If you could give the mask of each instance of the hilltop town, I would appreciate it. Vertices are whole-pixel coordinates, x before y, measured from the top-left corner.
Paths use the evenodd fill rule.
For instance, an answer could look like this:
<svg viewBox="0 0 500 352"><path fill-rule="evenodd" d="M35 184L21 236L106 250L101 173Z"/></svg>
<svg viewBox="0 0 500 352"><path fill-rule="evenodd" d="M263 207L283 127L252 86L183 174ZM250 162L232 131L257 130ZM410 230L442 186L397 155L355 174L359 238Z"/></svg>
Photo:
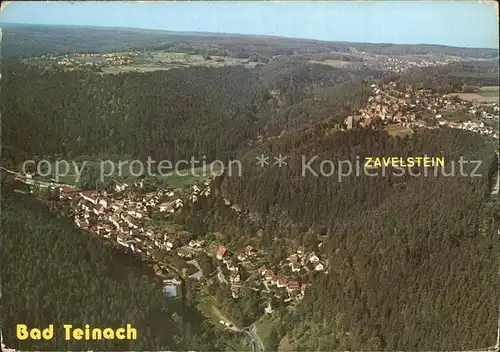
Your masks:
<svg viewBox="0 0 500 352"><path fill-rule="evenodd" d="M382 83L371 83L372 94L368 100L368 104L356 114L348 116L345 120L345 124L348 130L356 127L367 128L383 127L389 130L395 126L404 127L399 132L413 133L413 129L424 128L434 128L445 127L456 128L486 135L495 139L499 139L498 125L500 108L497 102L480 102L476 100L470 101L463 100L456 94L440 94L428 89L419 89L415 90L408 86L403 89L399 88L396 82L392 81L386 84Z"/></svg>

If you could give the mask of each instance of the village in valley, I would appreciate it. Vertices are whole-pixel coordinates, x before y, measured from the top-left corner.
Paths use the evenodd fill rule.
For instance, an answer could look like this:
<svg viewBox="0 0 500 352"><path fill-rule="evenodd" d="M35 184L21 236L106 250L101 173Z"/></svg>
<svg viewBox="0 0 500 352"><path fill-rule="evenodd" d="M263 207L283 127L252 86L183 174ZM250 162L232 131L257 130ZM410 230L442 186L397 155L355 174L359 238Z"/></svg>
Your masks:
<svg viewBox="0 0 500 352"><path fill-rule="evenodd" d="M39 182L35 180L32 174L24 175L7 170L15 179L28 185L32 194L36 194L36 187L50 188L56 196L53 200L57 205L51 208L68 209L68 213L77 227L106 239L108 243L121 247L125 250L139 256L146 262L151 263L153 270L163 283L163 293L169 299L178 299L182 294L182 285L184 280L191 280L202 285L217 285L228 289L233 299L237 300L242 296L244 288L259 292L263 299L268 301L265 313L272 313L274 308L271 303L277 300L291 308L303 298L311 274L328 273L328 263L321 251L321 243L317 246L317 250L305 252L304 247L290 248L286 257L281 259L279 265L272 266L265 262L265 251L249 245L235 249L211 236L196 236L170 221L170 217L180 211L189 203L193 204L211 196L214 176L209 176L181 189L157 189L153 191L143 191L147 188L143 178L132 183L116 182L113 193L102 190L84 190L71 185ZM211 258L216 269L207 277L200 266L198 259L202 254ZM240 208L223 196L225 205L238 216L242 216ZM234 325L225 320L220 320L224 328L234 329Z"/></svg>

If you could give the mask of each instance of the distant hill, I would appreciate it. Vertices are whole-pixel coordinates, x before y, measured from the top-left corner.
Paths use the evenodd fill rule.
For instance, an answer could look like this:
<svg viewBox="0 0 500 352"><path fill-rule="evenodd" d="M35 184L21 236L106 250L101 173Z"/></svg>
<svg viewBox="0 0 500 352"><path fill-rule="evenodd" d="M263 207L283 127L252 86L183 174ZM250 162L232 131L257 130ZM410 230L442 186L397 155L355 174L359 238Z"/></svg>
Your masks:
<svg viewBox="0 0 500 352"><path fill-rule="evenodd" d="M67 26L16 24L5 24L1 25L3 31L2 50L3 56L12 57L38 55L48 52L55 52L62 53L75 51L98 52L129 50L134 49L145 50L164 50L180 43L187 44L193 48L204 46L217 47L228 51L233 54L244 52L271 55L279 55L310 52L340 52L351 53L353 49L367 53L390 55L413 54L437 54L478 58L491 58L498 57L498 50L485 48L462 48L434 45L416 45L333 42L305 39L287 38L270 36L215 33L165 31L161 30L113 27Z"/></svg>

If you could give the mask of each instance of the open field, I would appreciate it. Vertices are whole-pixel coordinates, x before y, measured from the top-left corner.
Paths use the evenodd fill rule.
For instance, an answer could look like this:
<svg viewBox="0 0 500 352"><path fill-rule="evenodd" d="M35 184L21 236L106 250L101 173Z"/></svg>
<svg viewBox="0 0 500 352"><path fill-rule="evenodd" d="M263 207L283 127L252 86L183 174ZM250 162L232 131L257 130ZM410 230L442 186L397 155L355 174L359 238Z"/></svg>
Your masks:
<svg viewBox="0 0 500 352"><path fill-rule="evenodd" d="M393 57L400 60L415 61L438 61L447 59L452 60L459 60L460 58L461 57L449 55L437 53L428 53L426 54L412 54L396 55Z"/></svg>
<svg viewBox="0 0 500 352"><path fill-rule="evenodd" d="M174 65L161 67L162 66L143 64L145 65L132 65L114 66L110 66L102 67L102 71L101 74L114 74L130 72L149 72L154 71L169 70L175 68L182 67Z"/></svg>
<svg viewBox="0 0 500 352"><path fill-rule="evenodd" d="M168 186L177 189L183 188L190 185L197 183L212 176L213 173L217 173L221 170L221 166L217 164L211 164L204 167L203 166L195 168L188 170L179 170L179 173L173 172L168 174L164 176L158 176L157 179L159 182L164 183Z"/></svg>
<svg viewBox="0 0 500 352"><path fill-rule="evenodd" d="M220 320L224 320L224 318L218 309L215 307L216 303L215 298L211 296L207 296L209 297L203 297L198 305L199 310L203 313L202 314L211 319L216 326L220 326Z"/></svg>
<svg viewBox="0 0 500 352"><path fill-rule="evenodd" d="M475 93L456 93L460 98L467 101L471 101L476 100L479 102L484 102L499 103L499 86L486 86L481 88L481 92Z"/></svg>
<svg viewBox="0 0 500 352"><path fill-rule="evenodd" d="M320 61L312 60L309 62L313 63L326 65L336 67L344 67L353 65L355 62L350 61L338 60L328 60Z"/></svg>
<svg viewBox="0 0 500 352"><path fill-rule="evenodd" d="M405 136L413 133L413 131L408 127L396 124L391 124L387 126L386 125L385 131L386 131L392 136L405 137Z"/></svg>
<svg viewBox="0 0 500 352"><path fill-rule="evenodd" d="M114 74L122 72L148 72L160 70L168 70L176 68L182 68L195 66L218 67L242 65L249 68L255 67L257 63L251 62L247 60L228 57L216 56L211 56L208 60L203 57L203 55L191 55L184 53L157 51L147 55L134 57L134 63L127 65L119 65L102 66L102 72L105 73Z"/></svg>
<svg viewBox="0 0 500 352"><path fill-rule="evenodd" d="M69 163L67 170L65 164L56 165L56 161L50 164L50 171L48 166L42 167L40 171L44 174L51 171L51 173L41 179L50 183L51 179L63 184L74 185L77 183L77 168L80 173L91 168L95 168L98 175L102 175L105 177L110 177L117 180L133 180L141 175L142 173L147 172L147 165L143 165L143 169L139 163L132 163L124 161L120 163L107 161L103 162L91 161L87 161L85 165L81 162ZM157 174L155 178L157 183L163 186L178 189L200 182L205 179L210 177L221 170L221 166L217 164L209 164L191 169L186 169L170 172L163 171L161 174L152 167L153 174Z"/></svg>
<svg viewBox="0 0 500 352"><path fill-rule="evenodd" d="M280 342L278 349L278 352L293 352L297 349L296 348L294 345L290 343L288 336L285 336Z"/></svg>
<svg viewBox="0 0 500 352"><path fill-rule="evenodd" d="M266 350L270 348L269 346L269 342L268 340L270 336L272 327L274 323L273 319L269 316L268 315L264 315L256 321L255 324L258 336L259 336Z"/></svg>
<svg viewBox="0 0 500 352"><path fill-rule="evenodd" d="M214 325L222 328L222 325L220 324L220 320L229 321L216 307L216 299L212 296L206 296L202 298L201 297L198 307L202 314L208 318L211 319ZM226 351L233 351L242 352L247 351L250 349L249 345L245 345L246 338L246 334L238 331L227 331L231 334L232 338L228 339L225 339L226 345Z"/></svg>
<svg viewBox="0 0 500 352"><path fill-rule="evenodd" d="M166 64L142 64L138 65L132 64L133 65L113 66L107 66L102 68L102 74L117 74L123 72L147 72L167 70L178 68L181 68L197 66L218 67L231 66L227 63L211 62L188 62L190 63ZM256 63L249 63L247 64L240 64L249 68L254 67Z"/></svg>
<svg viewBox="0 0 500 352"><path fill-rule="evenodd" d="M215 67L234 66L244 66L248 68L253 68L259 63L251 62L247 59L241 59L232 57L214 56L207 58L203 55L196 55L178 52L159 51L147 52L138 52L124 51L122 52L114 52L112 56L106 57L102 55L96 56L67 55L65 56L53 56L49 58L39 59L28 59L24 62L40 65L60 65L62 61L67 61L67 65L63 67L67 70L73 70L79 68L96 68L100 67L102 71L94 71L100 74L117 74L123 72L148 72L160 70L168 70L176 68L181 68L197 66ZM120 64L121 59L126 60L132 60L128 63Z"/></svg>
<svg viewBox="0 0 500 352"><path fill-rule="evenodd" d="M44 174L50 171L50 174L46 177L65 184L76 184L77 170L81 173L92 168L97 170L98 175L102 174L116 179L132 177L135 175L139 175L141 169L139 165L126 163L124 162L120 165L119 163L90 161L84 162L72 162L67 165L63 163L52 162L49 170L49 167L41 167L41 170Z"/></svg>

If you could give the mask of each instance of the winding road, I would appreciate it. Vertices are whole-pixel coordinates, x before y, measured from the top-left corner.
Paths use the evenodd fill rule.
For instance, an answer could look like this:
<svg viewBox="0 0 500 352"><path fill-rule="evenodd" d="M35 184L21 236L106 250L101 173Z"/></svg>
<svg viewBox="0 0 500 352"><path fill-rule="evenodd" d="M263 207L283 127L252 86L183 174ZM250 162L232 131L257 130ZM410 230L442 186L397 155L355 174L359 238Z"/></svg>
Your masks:
<svg viewBox="0 0 500 352"><path fill-rule="evenodd" d="M500 185L500 161L499 163L499 170L498 168L494 176L495 180L496 178L496 182L495 184L492 188L491 195L497 195L499 191ZM500 160L500 157L497 151L497 157Z"/></svg>
<svg viewBox="0 0 500 352"><path fill-rule="evenodd" d="M247 333L252 340L252 344L253 344L252 348L252 352L264 352L264 346L257 333L255 324L252 324L252 325L241 330Z"/></svg>

